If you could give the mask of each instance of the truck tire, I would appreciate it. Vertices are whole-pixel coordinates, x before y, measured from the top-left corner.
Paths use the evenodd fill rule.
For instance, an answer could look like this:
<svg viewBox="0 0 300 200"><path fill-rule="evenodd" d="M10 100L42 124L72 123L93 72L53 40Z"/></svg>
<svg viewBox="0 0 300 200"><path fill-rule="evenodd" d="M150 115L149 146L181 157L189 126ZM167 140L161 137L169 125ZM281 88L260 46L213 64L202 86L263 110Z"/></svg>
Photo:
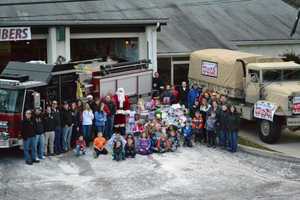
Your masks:
<svg viewBox="0 0 300 200"><path fill-rule="evenodd" d="M281 134L281 125L278 119L275 116L273 122L266 120L259 120L259 124L258 131L259 136L262 141L269 144L273 144L277 142L280 138Z"/></svg>

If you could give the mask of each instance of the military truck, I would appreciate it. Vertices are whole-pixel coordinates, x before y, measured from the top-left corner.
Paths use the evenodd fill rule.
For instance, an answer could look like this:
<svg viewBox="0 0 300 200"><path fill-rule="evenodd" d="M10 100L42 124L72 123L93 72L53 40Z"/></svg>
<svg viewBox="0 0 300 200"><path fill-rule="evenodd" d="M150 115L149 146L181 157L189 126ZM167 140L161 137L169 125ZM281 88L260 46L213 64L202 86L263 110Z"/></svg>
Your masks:
<svg viewBox="0 0 300 200"><path fill-rule="evenodd" d="M241 115L241 118L248 120L257 120L258 124L258 134L261 140L267 143L276 143L281 135L281 130L286 127L292 130L297 130L300 126L300 65L293 62L285 62L279 58L272 58L260 55L241 52L223 49L206 49L193 52L190 57L190 64L188 77L191 84L195 83L204 88L216 91L227 96L230 102L236 106Z"/></svg>

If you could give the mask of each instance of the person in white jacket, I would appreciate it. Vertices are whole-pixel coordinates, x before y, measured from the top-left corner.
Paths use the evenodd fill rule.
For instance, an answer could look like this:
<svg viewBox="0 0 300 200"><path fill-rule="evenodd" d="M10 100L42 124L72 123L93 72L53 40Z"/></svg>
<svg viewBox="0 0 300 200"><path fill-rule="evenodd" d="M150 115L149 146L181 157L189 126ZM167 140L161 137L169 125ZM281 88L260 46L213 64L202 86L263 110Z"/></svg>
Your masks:
<svg viewBox="0 0 300 200"><path fill-rule="evenodd" d="M83 113L82 114L82 127L83 135L87 145L88 147L90 140L91 142L92 136L92 127L94 116L93 112L90 107L88 103L86 103L84 109Z"/></svg>

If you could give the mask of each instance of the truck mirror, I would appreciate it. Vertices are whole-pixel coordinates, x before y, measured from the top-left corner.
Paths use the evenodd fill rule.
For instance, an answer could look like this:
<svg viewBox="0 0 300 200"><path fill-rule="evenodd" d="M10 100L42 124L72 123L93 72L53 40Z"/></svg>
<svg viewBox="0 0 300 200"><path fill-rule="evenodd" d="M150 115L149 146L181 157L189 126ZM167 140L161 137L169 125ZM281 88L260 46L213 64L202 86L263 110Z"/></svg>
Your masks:
<svg viewBox="0 0 300 200"><path fill-rule="evenodd" d="M33 92L32 95L33 95L34 107L35 108L41 107L40 95L41 94L37 92Z"/></svg>

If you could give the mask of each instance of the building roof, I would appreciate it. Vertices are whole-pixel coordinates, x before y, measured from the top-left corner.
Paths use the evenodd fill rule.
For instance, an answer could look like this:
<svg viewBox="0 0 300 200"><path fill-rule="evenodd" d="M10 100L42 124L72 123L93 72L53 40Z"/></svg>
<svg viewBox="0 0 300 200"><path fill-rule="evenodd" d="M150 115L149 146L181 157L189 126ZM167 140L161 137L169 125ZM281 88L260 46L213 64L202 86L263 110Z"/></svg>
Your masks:
<svg viewBox="0 0 300 200"><path fill-rule="evenodd" d="M169 24L161 28L161 32L158 33L158 53L161 55L166 54L189 53L199 49L214 48L223 48L236 49L238 44L242 42L264 41L295 41L300 39L300 30L291 39L289 35L297 14L297 10L282 0L169 0L107 0L74 2L70 3L46 3L30 5L28 4L24 5L4 6L5 3L26 2L49 2L49 0L2 0L0 4L0 26L35 25L110 25L155 24L158 22Z"/></svg>
<svg viewBox="0 0 300 200"><path fill-rule="evenodd" d="M289 35L291 31L297 15L297 10L281 0L199 0L166 0L162 1L158 0L150 0L151 2L160 6L160 10L169 18L167 26L163 27L158 35L158 50L159 54L163 54L183 52L192 52L199 49L214 48L223 48L236 49L235 43L239 42L262 41L292 41L300 39L300 29L291 39ZM149 12L153 9L148 8Z"/></svg>
<svg viewBox="0 0 300 200"><path fill-rule="evenodd" d="M93 0L90 1L86 0L70 2L57 3L62 0L56 0L54 4L47 0L2 0L0 4L0 26L32 25L98 25L131 24L129 25L151 24L155 24L158 22L165 24L167 20L158 12L153 11L149 12L139 8L144 4L148 4L150 6L145 0L141 1L129 0L101 0L97 1ZM32 2L32 5L27 3Z"/></svg>

